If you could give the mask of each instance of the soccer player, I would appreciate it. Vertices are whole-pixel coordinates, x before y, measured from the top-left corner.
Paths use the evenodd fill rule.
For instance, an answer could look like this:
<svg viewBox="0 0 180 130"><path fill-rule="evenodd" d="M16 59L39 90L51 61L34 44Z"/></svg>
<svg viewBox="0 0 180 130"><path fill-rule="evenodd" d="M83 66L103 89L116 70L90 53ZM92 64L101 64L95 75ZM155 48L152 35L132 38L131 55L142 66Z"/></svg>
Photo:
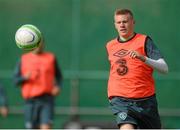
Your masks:
<svg viewBox="0 0 180 130"><path fill-rule="evenodd" d="M117 124L120 129L137 129L135 128L144 129L148 129L161 128L161 123L158 111L158 106L156 98L154 80L152 75L154 69L164 74L168 73L168 67L162 55L157 47L149 36L142 34L136 33L134 30L135 22L133 14L130 10L126 9L117 9L114 14L114 21L115 27L118 33L118 37L112 40L107 43L106 47L110 64L110 71L108 83L108 96L111 110L116 117Z"/></svg>
<svg viewBox="0 0 180 130"><path fill-rule="evenodd" d="M25 101L25 127L28 129L40 128L41 129L47 129L52 128L54 109L54 98L60 93L60 89L62 82L62 75L59 67L58 66L57 61L55 57L52 53L44 51L44 43L45 42L41 41L40 46L32 51L33 52L26 53L21 56L21 58L16 67L14 77L16 85L21 85L21 89L22 95Z"/></svg>

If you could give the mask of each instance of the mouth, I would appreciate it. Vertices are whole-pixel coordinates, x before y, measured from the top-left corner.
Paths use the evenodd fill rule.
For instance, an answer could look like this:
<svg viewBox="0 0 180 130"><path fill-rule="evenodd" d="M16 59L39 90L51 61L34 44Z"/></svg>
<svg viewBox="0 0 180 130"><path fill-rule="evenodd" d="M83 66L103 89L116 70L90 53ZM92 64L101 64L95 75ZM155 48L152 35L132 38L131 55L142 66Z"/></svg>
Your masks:
<svg viewBox="0 0 180 130"><path fill-rule="evenodd" d="M124 33L128 30L124 29L120 29L121 34L122 33Z"/></svg>

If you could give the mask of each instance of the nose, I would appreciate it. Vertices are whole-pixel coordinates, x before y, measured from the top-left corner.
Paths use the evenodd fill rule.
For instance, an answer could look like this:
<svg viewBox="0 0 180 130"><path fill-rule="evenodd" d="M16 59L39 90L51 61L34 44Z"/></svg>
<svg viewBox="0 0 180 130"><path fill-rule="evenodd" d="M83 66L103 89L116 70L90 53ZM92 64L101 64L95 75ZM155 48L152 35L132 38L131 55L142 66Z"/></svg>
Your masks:
<svg viewBox="0 0 180 130"><path fill-rule="evenodd" d="M122 21L120 24L120 27L124 27L124 23Z"/></svg>

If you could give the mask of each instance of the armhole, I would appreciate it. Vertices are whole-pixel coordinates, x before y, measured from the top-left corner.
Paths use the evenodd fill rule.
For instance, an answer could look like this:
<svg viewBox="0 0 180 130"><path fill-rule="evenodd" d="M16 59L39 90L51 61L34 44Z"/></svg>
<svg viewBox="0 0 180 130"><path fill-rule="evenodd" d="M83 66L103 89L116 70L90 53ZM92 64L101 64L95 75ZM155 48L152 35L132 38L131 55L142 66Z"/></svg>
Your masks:
<svg viewBox="0 0 180 130"><path fill-rule="evenodd" d="M145 38L144 45L144 50L143 50L145 55L147 56L147 39L150 37L146 36Z"/></svg>

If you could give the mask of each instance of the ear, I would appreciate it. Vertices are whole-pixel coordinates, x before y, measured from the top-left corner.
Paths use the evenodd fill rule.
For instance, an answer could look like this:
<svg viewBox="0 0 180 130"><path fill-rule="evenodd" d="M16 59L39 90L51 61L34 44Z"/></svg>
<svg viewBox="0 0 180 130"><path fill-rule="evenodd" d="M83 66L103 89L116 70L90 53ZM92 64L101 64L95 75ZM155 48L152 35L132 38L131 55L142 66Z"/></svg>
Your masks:
<svg viewBox="0 0 180 130"><path fill-rule="evenodd" d="M116 26L116 23L114 21L114 26Z"/></svg>
<svg viewBox="0 0 180 130"><path fill-rule="evenodd" d="M117 26L115 22L114 21L114 26L117 30Z"/></svg>
<svg viewBox="0 0 180 130"><path fill-rule="evenodd" d="M135 20L133 20L133 24L135 24Z"/></svg>

